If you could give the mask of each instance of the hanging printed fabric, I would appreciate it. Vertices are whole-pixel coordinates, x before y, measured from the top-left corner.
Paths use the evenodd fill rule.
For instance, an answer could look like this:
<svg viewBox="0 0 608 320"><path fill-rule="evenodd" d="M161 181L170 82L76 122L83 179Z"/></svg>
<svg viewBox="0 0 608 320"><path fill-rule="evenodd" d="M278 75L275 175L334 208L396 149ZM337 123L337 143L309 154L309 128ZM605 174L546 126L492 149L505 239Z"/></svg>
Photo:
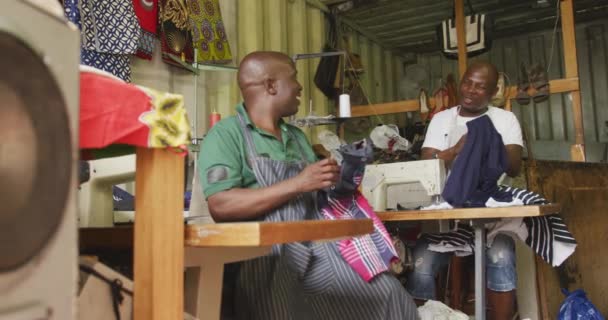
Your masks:
<svg viewBox="0 0 608 320"><path fill-rule="evenodd" d="M159 11L160 33L161 44L163 61L176 66L183 66L179 63L193 64L193 49L191 31L191 23L189 20L189 10L185 0L160 0L159 5Z"/></svg>
<svg viewBox="0 0 608 320"><path fill-rule="evenodd" d="M129 55L136 52L141 32L131 1L109 0L98 1L88 0L65 0L64 5L67 18L81 29L81 63L109 72L126 81L130 81L131 73Z"/></svg>
<svg viewBox="0 0 608 320"><path fill-rule="evenodd" d="M133 0L133 4L137 18L141 27L141 35L136 54L139 57L144 59L151 60L155 45L155 41L158 37L157 31L158 15L158 0Z"/></svg>
<svg viewBox="0 0 608 320"><path fill-rule="evenodd" d="M188 0L190 12L190 20L194 47L198 49L198 62L207 63L231 63L232 57L230 48L222 18L219 4L219 0Z"/></svg>

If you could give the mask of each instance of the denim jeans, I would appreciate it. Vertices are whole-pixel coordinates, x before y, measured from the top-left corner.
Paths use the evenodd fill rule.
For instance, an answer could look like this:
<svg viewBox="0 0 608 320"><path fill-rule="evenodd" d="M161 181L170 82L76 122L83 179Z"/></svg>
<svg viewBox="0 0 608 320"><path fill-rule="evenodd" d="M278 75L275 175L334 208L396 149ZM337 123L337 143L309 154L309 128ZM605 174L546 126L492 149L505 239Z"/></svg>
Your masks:
<svg viewBox="0 0 608 320"><path fill-rule="evenodd" d="M415 264L414 269L408 276L406 286L407 290L414 298L423 300L436 299L435 294L435 279L438 271L449 263L450 253L441 253L428 250L428 242L421 238L416 244L413 253L413 257ZM487 288L494 291L504 292L514 290L516 286L517 279L515 261L515 244L512 238L503 234L499 234L495 239L491 247L486 250L486 270Z"/></svg>

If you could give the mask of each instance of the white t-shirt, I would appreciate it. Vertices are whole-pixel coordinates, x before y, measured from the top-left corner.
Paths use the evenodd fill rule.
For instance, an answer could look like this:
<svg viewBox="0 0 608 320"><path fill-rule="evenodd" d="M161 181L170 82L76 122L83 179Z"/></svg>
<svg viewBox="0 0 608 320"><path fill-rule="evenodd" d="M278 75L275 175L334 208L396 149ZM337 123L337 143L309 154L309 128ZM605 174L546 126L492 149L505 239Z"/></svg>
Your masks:
<svg viewBox="0 0 608 320"><path fill-rule="evenodd" d="M454 107L438 113L434 116L429 125L422 148L433 148L441 151L454 146L467 131L466 123L478 117L463 117L457 114L460 107ZM483 114L489 116L496 129L501 136L505 145L519 145L523 147L522 133L520 125L515 115L511 112L495 107L489 106L488 111Z"/></svg>

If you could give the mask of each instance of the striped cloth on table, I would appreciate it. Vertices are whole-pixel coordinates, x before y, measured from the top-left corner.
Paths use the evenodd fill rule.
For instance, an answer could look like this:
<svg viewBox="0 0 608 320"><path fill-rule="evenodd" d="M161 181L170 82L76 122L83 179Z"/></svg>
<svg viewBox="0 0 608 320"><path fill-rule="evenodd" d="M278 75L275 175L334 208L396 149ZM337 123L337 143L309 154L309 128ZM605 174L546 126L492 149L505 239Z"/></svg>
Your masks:
<svg viewBox="0 0 608 320"><path fill-rule="evenodd" d="M528 236L522 240L537 254L545 261L554 266L558 266L569 256L573 253L576 246L576 241L572 235L568 230L566 224L559 214L553 214L549 215L536 217L524 217L522 227L526 227ZM474 248L474 234L471 227L460 223L457 230L444 233L430 234L423 235L433 247L441 246L445 249L441 251L451 251L456 252L461 255L466 255L472 253ZM511 193L514 199L519 199L526 205L541 205L550 203L544 198L538 194L529 190L504 186L500 186L498 191Z"/></svg>

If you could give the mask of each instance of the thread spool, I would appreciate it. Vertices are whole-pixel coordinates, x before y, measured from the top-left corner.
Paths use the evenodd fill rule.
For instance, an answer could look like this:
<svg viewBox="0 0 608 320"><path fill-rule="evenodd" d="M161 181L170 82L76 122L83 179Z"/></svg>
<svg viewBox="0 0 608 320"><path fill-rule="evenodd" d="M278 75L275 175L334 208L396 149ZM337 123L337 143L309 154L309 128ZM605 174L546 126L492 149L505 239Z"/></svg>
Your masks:
<svg viewBox="0 0 608 320"><path fill-rule="evenodd" d="M215 124L221 120L221 114L215 111L214 111L210 114L209 119L209 129L211 129Z"/></svg>
<svg viewBox="0 0 608 320"><path fill-rule="evenodd" d="M339 97L339 117L342 118L346 118L351 117L351 112L350 95L348 94L341 94Z"/></svg>

